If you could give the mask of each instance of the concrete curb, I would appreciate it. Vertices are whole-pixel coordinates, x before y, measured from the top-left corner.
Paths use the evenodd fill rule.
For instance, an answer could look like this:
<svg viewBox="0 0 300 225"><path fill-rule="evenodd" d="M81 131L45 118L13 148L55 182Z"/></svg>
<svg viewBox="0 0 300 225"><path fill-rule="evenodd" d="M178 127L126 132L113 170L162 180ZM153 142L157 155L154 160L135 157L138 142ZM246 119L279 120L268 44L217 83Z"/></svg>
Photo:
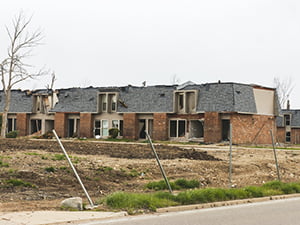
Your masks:
<svg viewBox="0 0 300 225"><path fill-rule="evenodd" d="M128 215L127 212L109 212L87 211L82 212L78 211L74 212L60 211L34 211L32 212L16 212L0 213L0 225L22 225L26 224L35 225L50 225L75 224L79 222L108 219L115 218L123 217Z"/></svg>
<svg viewBox="0 0 300 225"><path fill-rule="evenodd" d="M159 208L155 211L158 213L174 212L191 210L200 209L211 208L218 207L235 205L251 203L268 201L272 200L276 200L300 197L300 194L290 194L288 195L283 195L273 196L258 198L254 198L238 200L227 201L208 203L200 204L188 205L169 207L163 208Z"/></svg>

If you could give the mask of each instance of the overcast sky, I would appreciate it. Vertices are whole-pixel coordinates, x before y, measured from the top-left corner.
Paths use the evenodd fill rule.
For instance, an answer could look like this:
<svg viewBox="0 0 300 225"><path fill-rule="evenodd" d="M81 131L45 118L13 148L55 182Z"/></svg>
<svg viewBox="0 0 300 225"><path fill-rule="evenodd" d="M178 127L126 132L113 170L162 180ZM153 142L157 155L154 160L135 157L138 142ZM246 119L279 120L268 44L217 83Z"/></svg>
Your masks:
<svg viewBox="0 0 300 225"><path fill-rule="evenodd" d="M293 80L294 88L290 98L292 108L300 108L300 69L300 0L180 0L88 0L82 1L72 0L10 0L2 2L0 9L0 60L6 52L8 37L4 25L11 27L12 18L22 10L28 17L33 16L30 28L33 32L36 28L41 28L45 37L42 45L34 51L35 55L29 62L38 68L43 66L56 73L57 79L55 87L59 88L97 86L121 86L130 84L140 86L146 81L147 85L166 84L171 84L173 76L180 79L180 83L190 80L196 83L216 82L220 80L224 82L254 83L273 88L274 77L279 77L282 81L289 78ZM50 77L45 77L38 81L25 82L17 87L23 89L28 88L32 89L43 88L50 82Z"/></svg>

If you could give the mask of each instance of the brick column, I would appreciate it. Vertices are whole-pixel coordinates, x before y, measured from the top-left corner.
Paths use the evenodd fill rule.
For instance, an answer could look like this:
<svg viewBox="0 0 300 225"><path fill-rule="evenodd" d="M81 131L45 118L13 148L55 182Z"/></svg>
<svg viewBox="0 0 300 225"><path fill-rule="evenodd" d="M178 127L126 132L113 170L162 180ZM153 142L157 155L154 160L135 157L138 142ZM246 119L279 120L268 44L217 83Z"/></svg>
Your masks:
<svg viewBox="0 0 300 225"><path fill-rule="evenodd" d="M154 113L153 116L153 139L156 140L168 140L168 117L166 113Z"/></svg>
<svg viewBox="0 0 300 225"><path fill-rule="evenodd" d="M20 136L24 136L28 135L29 118L29 116L25 113L17 113L16 120L16 128L18 131L18 135Z"/></svg>
<svg viewBox="0 0 300 225"><path fill-rule="evenodd" d="M218 112L205 112L204 131L204 142L207 143L216 143L221 141L222 139L222 127L220 115Z"/></svg>
<svg viewBox="0 0 300 225"><path fill-rule="evenodd" d="M93 137L93 123L92 114L90 113L80 113L80 129L79 133L80 137L85 137L89 138Z"/></svg>
<svg viewBox="0 0 300 225"><path fill-rule="evenodd" d="M123 137L129 139L138 139L138 121L137 114L135 113L124 113L123 118Z"/></svg>
<svg viewBox="0 0 300 225"><path fill-rule="evenodd" d="M56 112L55 115L54 127L56 132L59 137L66 137L67 129L67 114L65 113L60 112Z"/></svg>

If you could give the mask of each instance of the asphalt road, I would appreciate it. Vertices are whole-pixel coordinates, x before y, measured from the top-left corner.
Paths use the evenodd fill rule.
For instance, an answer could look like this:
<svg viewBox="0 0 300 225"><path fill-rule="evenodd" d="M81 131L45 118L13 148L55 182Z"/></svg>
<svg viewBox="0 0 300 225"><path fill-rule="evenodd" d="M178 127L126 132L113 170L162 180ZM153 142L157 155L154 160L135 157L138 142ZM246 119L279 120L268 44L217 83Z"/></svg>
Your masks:
<svg viewBox="0 0 300 225"><path fill-rule="evenodd" d="M103 224L112 225L183 225L300 225L300 198L291 198L293 199L276 200L265 202L223 207L179 212L138 216L131 216L119 219L113 219L101 221L96 221L80 223L82 225L99 225Z"/></svg>

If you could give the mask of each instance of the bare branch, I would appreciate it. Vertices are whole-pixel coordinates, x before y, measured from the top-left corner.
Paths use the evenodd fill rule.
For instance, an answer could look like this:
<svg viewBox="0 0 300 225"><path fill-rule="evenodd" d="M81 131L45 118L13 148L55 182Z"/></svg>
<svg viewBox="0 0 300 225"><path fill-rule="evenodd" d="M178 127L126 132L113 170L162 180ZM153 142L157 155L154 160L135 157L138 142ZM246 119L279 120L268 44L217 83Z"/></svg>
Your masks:
<svg viewBox="0 0 300 225"><path fill-rule="evenodd" d="M289 98L290 95L293 90L294 87L292 79L290 77L287 79L282 80L278 77L275 77L273 82L277 92L278 98L281 108L284 108L286 103Z"/></svg>
<svg viewBox="0 0 300 225"><path fill-rule="evenodd" d="M47 89L52 90L53 90L54 84L57 79L56 80L56 75L54 71L53 71L51 75L51 82L49 86L49 84L47 85L46 86Z"/></svg>

